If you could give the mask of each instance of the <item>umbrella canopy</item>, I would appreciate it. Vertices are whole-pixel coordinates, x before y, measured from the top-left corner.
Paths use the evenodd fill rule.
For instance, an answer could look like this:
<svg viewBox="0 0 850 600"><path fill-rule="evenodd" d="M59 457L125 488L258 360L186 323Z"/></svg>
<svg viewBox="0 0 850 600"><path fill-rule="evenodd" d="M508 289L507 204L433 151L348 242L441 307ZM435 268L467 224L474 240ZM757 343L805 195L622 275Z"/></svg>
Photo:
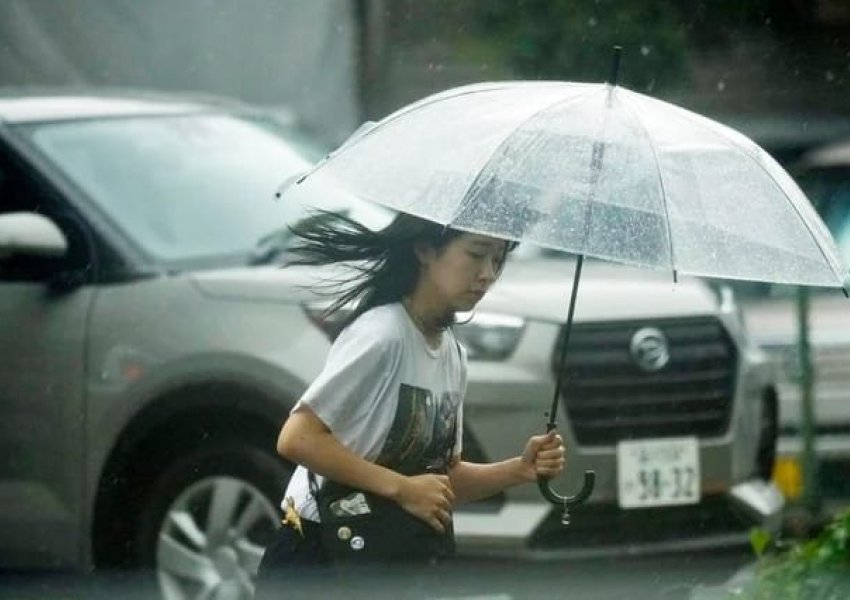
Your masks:
<svg viewBox="0 0 850 600"><path fill-rule="evenodd" d="M578 255L559 362L565 361L584 255L640 266L701 276L835 287L850 290L850 279L827 228L795 182L763 149L738 132L687 110L611 84L518 81L477 84L448 90L404 107L379 122L366 124L308 173L283 183L283 195L294 186L309 188L330 181L362 198L455 228L566 251ZM542 477L538 482L542 494L552 503L564 505L562 522L569 523L567 507L584 501L592 491L595 473L586 470L583 486L574 497L559 496ZM562 378L557 378L546 430L554 429ZM612 81L616 81L619 52L616 47Z"/></svg>
<svg viewBox="0 0 850 600"><path fill-rule="evenodd" d="M404 107L377 123L364 126L297 183L308 187L325 178L363 198L456 228L619 262L701 276L849 288L850 280L826 227L794 181L764 150L738 132L680 107L610 84L516 81L478 84L448 90Z"/></svg>

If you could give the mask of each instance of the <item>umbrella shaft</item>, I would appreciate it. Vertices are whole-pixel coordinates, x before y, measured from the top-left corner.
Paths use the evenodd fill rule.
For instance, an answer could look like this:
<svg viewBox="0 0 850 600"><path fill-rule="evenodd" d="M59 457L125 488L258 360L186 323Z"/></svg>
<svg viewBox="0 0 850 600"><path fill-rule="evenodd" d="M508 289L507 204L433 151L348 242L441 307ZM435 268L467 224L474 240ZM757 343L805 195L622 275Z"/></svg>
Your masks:
<svg viewBox="0 0 850 600"><path fill-rule="evenodd" d="M547 432L551 431L556 428L556 416L560 395L562 382L565 377L565 369L568 345L573 319L579 283L583 264L584 256L579 254L576 264L573 285L571 291L566 324L560 349L560 355L558 363L558 369L556 373L556 383L554 395L549 413L549 420L547 424Z"/></svg>

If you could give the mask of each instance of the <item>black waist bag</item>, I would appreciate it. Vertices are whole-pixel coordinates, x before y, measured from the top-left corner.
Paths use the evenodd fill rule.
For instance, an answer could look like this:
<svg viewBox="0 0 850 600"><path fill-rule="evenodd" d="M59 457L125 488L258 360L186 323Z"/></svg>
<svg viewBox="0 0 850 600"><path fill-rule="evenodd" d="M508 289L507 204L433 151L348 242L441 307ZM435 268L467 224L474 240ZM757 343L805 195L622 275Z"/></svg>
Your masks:
<svg viewBox="0 0 850 600"><path fill-rule="evenodd" d="M313 492L318 506L322 544L329 557L336 563L432 563L453 555L455 550L454 532L451 528L443 535L426 523L406 511L397 503L379 496L326 480L321 488ZM311 472L311 482L316 481Z"/></svg>

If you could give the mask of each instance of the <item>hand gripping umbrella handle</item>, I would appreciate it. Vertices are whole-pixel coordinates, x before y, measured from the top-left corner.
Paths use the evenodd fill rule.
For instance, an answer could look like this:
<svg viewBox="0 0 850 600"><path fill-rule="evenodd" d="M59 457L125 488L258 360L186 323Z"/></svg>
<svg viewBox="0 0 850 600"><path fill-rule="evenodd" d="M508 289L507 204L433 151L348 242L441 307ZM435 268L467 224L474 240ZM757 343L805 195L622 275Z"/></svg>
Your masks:
<svg viewBox="0 0 850 600"><path fill-rule="evenodd" d="M563 496L557 493L551 486L551 479L544 476L538 476L537 482L540 493L546 500L552 504L563 508L562 522L565 525L569 524L569 514L568 507L582 503L588 499L592 492L595 484L595 472L591 470L586 470L581 488L574 496ZM547 432L550 432L556 428L555 422L551 421L547 425Z"/></svg>
<svg viewBox="0 0 850 600"><path fill-rule="evenodd" d="M570 525L570 514L569 507L582 503L588 499L592 492L595 484L595 472L587 469L584 473L584 478L581 489L574 496L563 496L559 494L552 488L550 478L539 475L537 481L539 490L542 496L553 505L562 507L561 524L565 526Z"/></svg>

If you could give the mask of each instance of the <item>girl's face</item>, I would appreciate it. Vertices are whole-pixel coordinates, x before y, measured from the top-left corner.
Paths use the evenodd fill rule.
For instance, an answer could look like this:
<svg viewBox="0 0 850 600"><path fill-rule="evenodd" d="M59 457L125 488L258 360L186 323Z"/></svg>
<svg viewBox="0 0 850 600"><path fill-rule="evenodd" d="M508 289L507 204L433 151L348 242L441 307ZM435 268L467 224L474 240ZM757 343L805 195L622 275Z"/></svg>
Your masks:
<svg viewBox="0 0 850 600"><path fill-rule="evenodd" d="M497 278L505 259L506 249L506 241L477 234L463 233L455 238L441 249L427 248L417 252L421 265L420 288L430 296L432 301L454 312L470 311L481 299Z"/></svg>

